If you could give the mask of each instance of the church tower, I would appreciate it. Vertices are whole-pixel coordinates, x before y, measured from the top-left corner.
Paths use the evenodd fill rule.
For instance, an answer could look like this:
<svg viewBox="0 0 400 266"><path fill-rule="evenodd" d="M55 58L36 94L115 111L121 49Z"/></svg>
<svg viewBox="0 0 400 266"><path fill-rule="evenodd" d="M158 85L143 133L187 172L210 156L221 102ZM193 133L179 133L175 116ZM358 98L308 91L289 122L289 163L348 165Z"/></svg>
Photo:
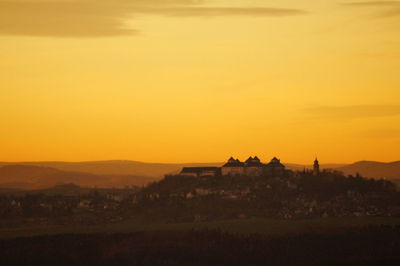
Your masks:
<svg viewBox="0 0 400 266"><path fill-rule="evenodd" d="M319 162L317 158L316 158L314 162L313 169L313 175L319 175L320 171Z"/></svg>

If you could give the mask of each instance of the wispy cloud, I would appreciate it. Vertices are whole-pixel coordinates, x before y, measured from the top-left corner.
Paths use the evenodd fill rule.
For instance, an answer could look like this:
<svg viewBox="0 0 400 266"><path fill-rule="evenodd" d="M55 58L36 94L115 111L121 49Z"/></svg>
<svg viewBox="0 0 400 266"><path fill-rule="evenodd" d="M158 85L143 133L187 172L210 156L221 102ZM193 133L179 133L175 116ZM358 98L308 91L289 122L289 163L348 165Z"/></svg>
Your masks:
<svg viewBox="0 0 400 266"><path fill-rule="evenodd" d="M373 130L368 130L360 132L358 136L369 138L371 138L382 139L380 138L387 139L400 138L400 130L394 129L371 129Z"/></svg>
<svg viewBox="0 0 400 266"><path fill-rule="evenodd" d="M125 22L128 18L136 17L140 15L152 14L166 16L195 17L232 16L291 16L307 13L302 10L286 8L244 7L205 7L206 0L114 0L110 1L102 0L40 0L36 1L28 0L0 0L0 35L56 36L61 37L88 37L122 35L135 34L138 30L129 28Z"/></svg>
<svg viewBox="0 0 400 266"><path fill-rule="evenodd" d="M188 8L167 8L159 9L155 8L151 9L138 10L137 12L157 13L162 15L190 17L195 16L203 17L222 16L289 16L296 15L305 14L306 12L302 10L293 9L277 8L265 8L261 7L251 8L228 8L220 7L216 8L204 7L190 7Z"/></svg>
<svg viewBox="0 0 400 266"><path fill-rule="evenodd" d="M381 7L394 6L398 6L400 5L400 1L363 1L359 2L351 2L343 3L343 5L358 7Z"/></svg>
<svg viewBox="0 0 400 266"><path fill-rule="evenodd" d="M380 17L395 17L400 16L400 6L399 4L399 8L388 10L384 12L382 12L380 13Z"/></svg>
<svg viewBox="0 0 400 266"><path fill-rule="evenodd" d="M343 5L351 7L367 8L371 8L380 9L376 11L375 19L376 18L387 18L400 16L400 1L387 1L381 0L383 1L369 1L351 2L343 3Z"/></svg>
<svg viewBox="0 0 400 266"><path fill-rule="evenodd" d="M303 109L303 112L315 118L328 119L351 119L360 118L379 117L383 117L400 115L400 104L385 105L384 104L380 105L358 105L336 106L321 106L311 107Z"/></svg>

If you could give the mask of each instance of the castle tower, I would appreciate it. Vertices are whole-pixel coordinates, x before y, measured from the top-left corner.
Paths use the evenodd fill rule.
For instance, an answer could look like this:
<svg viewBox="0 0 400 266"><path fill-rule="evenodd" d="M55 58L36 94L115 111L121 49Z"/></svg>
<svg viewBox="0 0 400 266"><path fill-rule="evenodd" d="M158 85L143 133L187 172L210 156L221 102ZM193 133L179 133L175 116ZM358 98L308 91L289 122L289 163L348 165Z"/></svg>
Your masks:
<svg viewBox="0 0 400 266"><path fill-rule="evenodd" d="M316 158L314 162L313 169L313 175L319 175L320 171L319 162L317 158Z"/></svg>

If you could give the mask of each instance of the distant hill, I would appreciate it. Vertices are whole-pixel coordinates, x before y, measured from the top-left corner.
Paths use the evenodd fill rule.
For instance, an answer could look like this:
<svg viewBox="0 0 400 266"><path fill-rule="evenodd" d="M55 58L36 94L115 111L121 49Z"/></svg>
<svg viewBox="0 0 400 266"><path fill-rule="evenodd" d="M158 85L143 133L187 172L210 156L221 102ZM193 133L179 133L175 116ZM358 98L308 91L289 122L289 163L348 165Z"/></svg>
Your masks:
<svg viewBox="0 0 400 266"><path fill-rule="evenodd" d="M97 175L89 173L63 171L55 168L27 165L8 165L0 167L0 187L3 188L26 189L40 189L52 187L61 184L70 184L72 183L84 187L122 187L134 185L140 186L156 180L155 178L131 175Z"/></svg>
<svg viewBox="0 0 400 266"><path fill-rule="evenodd" d="M116 187L121 187L127 185L142 185L152 181L161 179L166 174L176 174L184 167L218 166L222 166L223 162L209 163L183 163L179 164L157 163L148 163L135 161L119 160L110 160L108 161L70 162L19 162L15 163L5 162L0 162L0 182L0 187L21 188L30 188L33 186L40 188L52 186L62 183L74 183L81 186ZM346 175L359 173L365 177L376 178L400 179L400 162L387 163L366 161L362 161L347 165L343 164L321 164L321 169L333 169L344 172ZM295 170L311 169L313 165L307 165L284 163L288 169Z"/></svg>
<svg viewBox="0 0 400 266"><path fill-rule="evenodd" d="M72 162L20 162L16 163L0 162L0 166L11 165L28 165L53 168L64 171L74 172L89 173L99 175L125 175L144 176L156 178L160 178L167 174L177 174L184 167L191 167L214 166L219 167L223 165L223 162L206 163L184 163L178 164L156 163L148 163L135 161L117 160L111 160L107 161ZM303 170L304 168L311 169L313 165L288 164L285 164L288 169L295 170ZM321 164L322 169L331 168L329 169L345 166L342 164Z"/></svg>
<svg viewBox="0 0 400 266"><path fill-rule="evenodd" d="M320 167L322 169L331 169L343 172L346 175L355 175L358 173L364 177L371 178L384 178L394 180L400 179L400 161L385 163L386 162L364 161L361 161L350 164L321 164ZM312 165L286 164L287 169L295 170L312 169Z"/></svg>
<svg viewBox="0 0 400 266"><path fill-rule="evenodd" d="M368 161L361 161L355 163L336 168L336 170L342 171L344 173L348 175L354 175L358 173L364 177L375 178L399 179L400 179L400 161L386 163L382 162Z"/></svg>
<svg viewBox="0 0 400 266"><path fill-rule="evenodd" d="M313 167L313 165L309 165L293 164L288 163L284 165L287 166L285 167L291 170L298 171L300 171L306 169L312 169ZM320 168L323 169L336 169L347 165L345 164L320 164Z"/></svg>
<svg viewBox="0 0 400 266"><path fill-rule="evenodd" d="M60 170L74 172L89 173L99 175L129 175L160 178L167 174L172 174L177 173L184 167L219 166L223 165L223 163L192 163L174 164L152 163L147 163L134 161L116 160L112 160L108 161L100 161L78 162L20 162L16 163L4 162L0 162L0 166L11 165L27 165L54 168Z"/></svg>

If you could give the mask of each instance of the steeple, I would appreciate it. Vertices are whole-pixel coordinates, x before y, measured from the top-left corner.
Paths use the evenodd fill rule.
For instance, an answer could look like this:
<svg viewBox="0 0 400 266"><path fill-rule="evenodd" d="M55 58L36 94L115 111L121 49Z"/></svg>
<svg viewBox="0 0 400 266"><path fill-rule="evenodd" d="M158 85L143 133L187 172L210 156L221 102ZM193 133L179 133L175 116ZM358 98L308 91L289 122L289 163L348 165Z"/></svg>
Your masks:
<svg viewBox="0 0 400 266"><path fill-rule="evenodd" d="M313 175L319 175L320 171L319 162L317 158L316 158L314 162L313 169Z"/></svg>

